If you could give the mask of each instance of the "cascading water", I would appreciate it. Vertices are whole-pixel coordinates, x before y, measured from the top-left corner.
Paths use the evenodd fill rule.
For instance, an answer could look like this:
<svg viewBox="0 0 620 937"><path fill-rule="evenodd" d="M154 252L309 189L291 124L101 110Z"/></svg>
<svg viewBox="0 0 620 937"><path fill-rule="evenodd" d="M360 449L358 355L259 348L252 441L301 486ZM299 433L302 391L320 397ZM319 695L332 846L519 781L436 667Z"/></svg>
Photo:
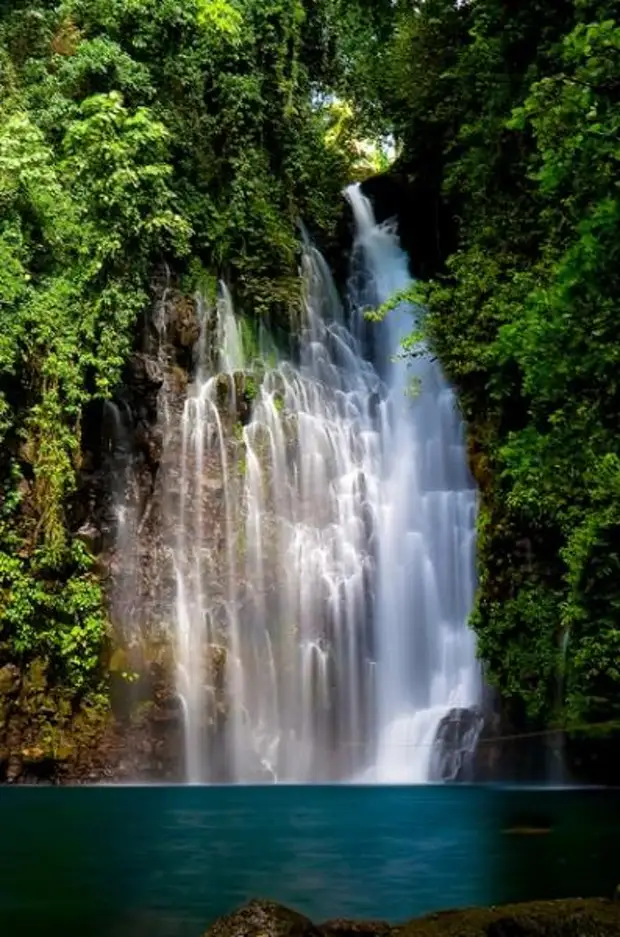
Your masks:
<svg viewBox="0 0 620 937"><path fill-rule="evenodd" d="M378 530L377 606L376 610L377 668L378 754L369 777L378 781L427 781L432 747L441 718L452 708L465 708L477 702L478 686L474 635L465 625L473 600L475 584L474 554L476 493L467 467L463 428L452 391L443 378L439 365L427 354L407 363L395 356L415 324L412 306L403 302L387 314L380 336L380 364L388 394L379 408L382 457ZM376 225L370 204L357 186L347 190L357 226L356 246L366 272L366 301L381 304L410 285L407 259L390 227Z"/></svg>
<svg viewBox="0 0 620 937"><path fill-rule="evenodd" d="M347 327L332 279L320 254L307 244L304 251L305 315L298 366L285 362L248 383L243 374L242 346L229 295L224 290L215 314L220 353L218 375L207 377L203 354L181 418L180 487L174 543L178 685L185 712L188 779L310 781L361 779L380 782L425 781L438 723L450 708L475 704L478 688L474 638L465 625L474 591L474 529L476 494L466 467L462 426L452 393L429 355L411 364L393 357L415 322L411 305L400 304L376 330L376 367L364 357L357 329ZM347 191L358 229L354 254L361 272L351 321L358 319L365 305L381 303L410 283L407 261L394 232L375 223L370 205L357 186ZM248 385L255 391L251 414L240 426L239 401L248 397ZM416 397L410 393L412 376L420 386Z"/></svg>
<svg viewBox="0 0 620 937"><path fill-rule="evenodd" d="M236 640L236 571L232 502L235 493L229 473L229 459L223 420L219 406L221 385L216 377L207 377L206 336L210 326L208 309L198 296L201 336L198 347L197 379L185 403L181 419L180 474L177 523L171 525L175 531L173 557L176 597L174 613L176 628L177 683L185 721L186 777L191 783L203 780L209 773L209 753L205 749L205 728L216 723L218 705L216 700L218 663L233 651ZM234 370L244 368L241 338L227 287L221 283L221 296L216 306L215 335L218 359L215 363L218 374L231 374L230 385L224 381L234 401ZM215 490L216 497L222 491L224 500L224 531L209 529L207 521L211 513L209 496L214 494L212 482L214 459L216 475L221 475L222 487ZM223 585L218 579L221 564L217 562L217 540L224 538L228 582ZM216 623L223 620L224 633L220 635Z"/></svg>

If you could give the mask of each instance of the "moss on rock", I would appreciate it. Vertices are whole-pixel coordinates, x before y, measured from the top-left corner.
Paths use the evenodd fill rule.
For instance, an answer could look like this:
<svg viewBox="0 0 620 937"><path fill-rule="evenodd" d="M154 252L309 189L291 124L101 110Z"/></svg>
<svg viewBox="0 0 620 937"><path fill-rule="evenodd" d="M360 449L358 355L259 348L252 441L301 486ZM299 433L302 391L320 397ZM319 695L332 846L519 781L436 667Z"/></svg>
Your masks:
<svg viewBox="0 0 620 937"><path fill-rule="evenodd" d="M253 901L229 915L218 919L206 933L204 937L350 937L363 934L373 937L449 937L617 937L620 933L620 904L602 899L570 899L554 901L542 901L487 908L476 908L438 912L392 927L382 922L331 921L318 926L296 912L270 901Z"/></svg>
<svg viewBox="0 0 620 937"><path fill-rule="evenodd" d="M227 916L218 919L208 930L205 937L322 937L321 931L306 917L290 909L271 901L254 900Z"/></svg>
<svg viewBox="0 0 620 937"><path fill-rule="evenodd" d="M602 899L570 900L525 903L486 909L472 909L442 912L411 921L391 932L396 937L616 937L620 932L620 906Z"/></svg>

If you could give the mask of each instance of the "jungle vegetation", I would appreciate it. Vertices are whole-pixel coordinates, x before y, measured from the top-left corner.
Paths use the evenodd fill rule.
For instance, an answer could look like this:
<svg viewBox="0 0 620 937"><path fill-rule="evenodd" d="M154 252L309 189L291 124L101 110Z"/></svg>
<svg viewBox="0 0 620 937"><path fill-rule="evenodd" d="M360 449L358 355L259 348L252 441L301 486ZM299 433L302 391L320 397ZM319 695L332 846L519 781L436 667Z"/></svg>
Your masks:
<svg viewBox="0 0 620 937"><path fill-rule="evenodd" d="M89 404L112 396L152 298L151 281L155 267L164 261L176 270L189 291L204 275L226 277L245 313L281 326L298 294L299 217L327 247L338 223L339 190L357 171L351 110L334 98L336 76L343 71L331 22L332 5L294 0L50 0L16 0L0 8L0 665L35 666L59 692L63 710L69 711L85 699L106 705L104 654L109 635L104 595L88 549L75 534L72 511L80 469L83 420Z"/></svg>
<svg viewBox="0 0 620 937"><path fill-rule="evenodd" d="M468 0L91 0L13 0L0 8L0 663L41 661L69 709L85 698L106 698L103 653L109 635L104 597L88 550L72 530L71 507L80 466L82 417L89 402L111 396L136 338L136 324L149 302L152 270L166 259L189 284L204 272L228 278L246 315L284 322L295 293L300 216L324 248L336 243L342 185L386 167L360 163L360 139L392 135L399 155L393 170L409 180L435 209L413 220L441 245L440 260L414 296L425 305L423 334L458 389L470 433L472 462L482 493L479 526L479 593L473 619L485 672L523 719L540 724L620 718L620 333L617 319L620 279L620 18L613 0Z"/></svg>
<svg viewBox="0 0 620 937"><path fill-rule="evenodd" d="M486 673L521 720L544 725L574 725L617 720L620 713L620 443L618 438L620 339L617 311L620 298L620 24L618 4L601 0L525 0L519 3L483 0L457 5L446 0L428 0L413 9L404 3L397 9L387 59L375 85L402 147L400 169L432 195L438 210L425 221L450 249L445 250L432 279L413 290L426 307L422 332L457 388L470 431L472 462L483 495L479 523L479 591L473 620ZM437 217L449 218L449 230L437 230ZM413 335L408 349L414 354L421 335Z"/></svg>

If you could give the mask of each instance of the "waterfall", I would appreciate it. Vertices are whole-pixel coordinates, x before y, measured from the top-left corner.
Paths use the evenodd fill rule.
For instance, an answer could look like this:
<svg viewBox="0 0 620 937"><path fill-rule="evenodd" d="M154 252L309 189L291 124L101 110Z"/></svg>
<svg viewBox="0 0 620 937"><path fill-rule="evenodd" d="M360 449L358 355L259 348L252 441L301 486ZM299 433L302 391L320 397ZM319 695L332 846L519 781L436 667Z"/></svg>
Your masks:
<svg viewBox="0 0 620 937"><path fill-rule="evenodd" d="M208 373L205 340L200 342L196 377L185 402L179 433L179 492L174 508L173 556L178 689L184 708L188 781L327 781L360 778L371 782L426 781L439 721L453 707L465 708L477 702L478 684L474 639L466 624L474 593L474 530L476 494L466 463L463 428L452 392L430 355L408 362L397 357L401 341L415 325L415 309L402 303L372 330L373 361L366 356L363 309L384 301L410 283L407 260L391 227L376 225L370 204L356 186L347 191L357 225L354 257L358 273L346 316L323 257L308 243L303 252L304 313L298 364L286 361L260 375L245 376L243 346L230 295L223 285L214 311L202 304L202 329L218 335L218 374Z"/></svg>
<svg viewBox="0 0 620 937"><path fill-rule="evenodd" d="M176 599L173 612L176 634L177 685L185 721L186 779L198 783L209 776L209 754L205 742L209 727L216 724L218 717L218 684L222 670L232 658L238 660L237 587L234 504L236 498L230 442L225 415L221 413L222 386L232 406L235 400L235 368L242 369L244 363L241 336L234 314L230 294L225 284L220 284L220 294L215 309L215 323L210 321L210 311L202 298L196 297L201 333L196 364L196 380L190 389L182 411L179 449L180 455L179 490L176 504L169 507L169 514L177 514L172 550ZM217 351L217 376L209 376L206 335L214 332ZM219 540L224 542L227 582L220 582ZM215 517L221 520L218 504L223 498L223 529L208 522ZM227 688L236 699L234 676Z"/></svg>
<svg viewBox="0 0 620 937"><path fill-rule="evenodd" d="M476 491L467 468L464 431L453 394L436 362L427 354L408 362L393 356L415 325L415 309L403 302L387 314L379 340L387 394L380 406L380 429L382 456L378 530L377 608L376 613L378 754L369 776L376 781L425 781L428 777L432 746L441 719L450 709L465 708L477 702L478 686L474 636L465 625L474 598L475 572L474 568ZM356 222L356 246L365 274L365 300L379 305L411 284L407 260L392 229L376 225L370 203L356 186L347 191ZM414 400L406 391L413 386Z"/></svg>

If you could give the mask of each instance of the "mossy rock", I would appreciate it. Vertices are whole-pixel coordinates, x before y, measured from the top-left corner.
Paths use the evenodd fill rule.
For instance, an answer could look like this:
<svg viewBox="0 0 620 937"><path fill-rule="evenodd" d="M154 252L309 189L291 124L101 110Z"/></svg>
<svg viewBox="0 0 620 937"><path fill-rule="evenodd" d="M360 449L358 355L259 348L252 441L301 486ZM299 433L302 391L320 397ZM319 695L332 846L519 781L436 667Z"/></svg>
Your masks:
<svg viewBox="0 0 620 937"><path fill-rule="evenodd" d="M29 695L37 693L43 693L47 688L47 664L43 659L36 658L29 664L24 677L23 684L23 693Z"/></svg>
<svg viewBox="0 0 620 937"><path fill-rule="evenodd" d="M242 371L236 371L232 374L220 373L215 376L215 402L220 414L224 418L231 419L242 427L249 422L254 402L259 393L260 385L259 379L254 373Z"/></svg>
<svg viewBox="0 0 620 937"><path fill-rule="evenodd" d="M234 377L226 373L220 372L213 378L214 382L214 397L215 405L222 415L228 415L230 410L234 391Z"/></svg>
<svg viewBox="0 0 620 937"><path fill-rule="evenodd" d="M211 643L205 647L205 651L207 670L209 678L217 682L223 679L226 664L227 652L225 645Z"/></svg>
<svg viewBox="0 0 620 937"><path fill-rule="evenodd" d="M18 692L21 684L21 673L17 666L11 664L7 664L0 668L0 697L12 696Z"/></svg>
<svg viewBox="0 0 620 937"><path fill-rule="evenodd" d="M414 919L402 925L393 927L381 922L330 921L318 926L296 912L270 901L253 901L229 915L218 919L206 933L204 937L356 937L361 934L370 937L481 937L617 937L620 933L620 904L602 899L573 899L554 901L541 901L494 908L476 908L441 912Z"/></svg>
<svg viewBox="0 0 620 937"><path fill-rule="evenodd" d="M309 919L298 913L274 902L255 900L242 907L231 914L217 920L206 933L204 937L322 937L321 932Z"/></svg>
<svg viewBox="0 0 620 937"><path fill-rule="evenodd" d="M167 339L173 345L186 349L191 349L198 340L200 334L200 330L195 301L189 297L175 292L171 303L172 311L167 324Z"/></svg>
<svg viewBox="0 0 620 937"><path fill-rule="evenodd" d="M53 757L55 761L60 762L68 761L74 756L75 752L73 745L68 740L63 738L55 743L53 749Z"/></svg>
<svg viewBox="0 0 620 937"><path fill-rule="evenodd" d="M174 392L180 394L186 394L189 382L189 376L186 370L177 365L172 365L169 370L169 379Z"/></svg>
<svg viewBox="0 0 620 937"><path fill-rule="evenodd" d="M84 701L81 705L79 711L74 718L71 725L71 737L76 749L92 750L97 747L103 734L110 723L111 715L109 709Z"/></svg>
<svg viewBox="0 0 620 937"><path fill-rule="evenodd" d="M617 937L620 933L620 905L600 899L580 900L582 899L526 903L487 909L472 909L442 912L411 921L391 931L392 937Z"/></svg>

